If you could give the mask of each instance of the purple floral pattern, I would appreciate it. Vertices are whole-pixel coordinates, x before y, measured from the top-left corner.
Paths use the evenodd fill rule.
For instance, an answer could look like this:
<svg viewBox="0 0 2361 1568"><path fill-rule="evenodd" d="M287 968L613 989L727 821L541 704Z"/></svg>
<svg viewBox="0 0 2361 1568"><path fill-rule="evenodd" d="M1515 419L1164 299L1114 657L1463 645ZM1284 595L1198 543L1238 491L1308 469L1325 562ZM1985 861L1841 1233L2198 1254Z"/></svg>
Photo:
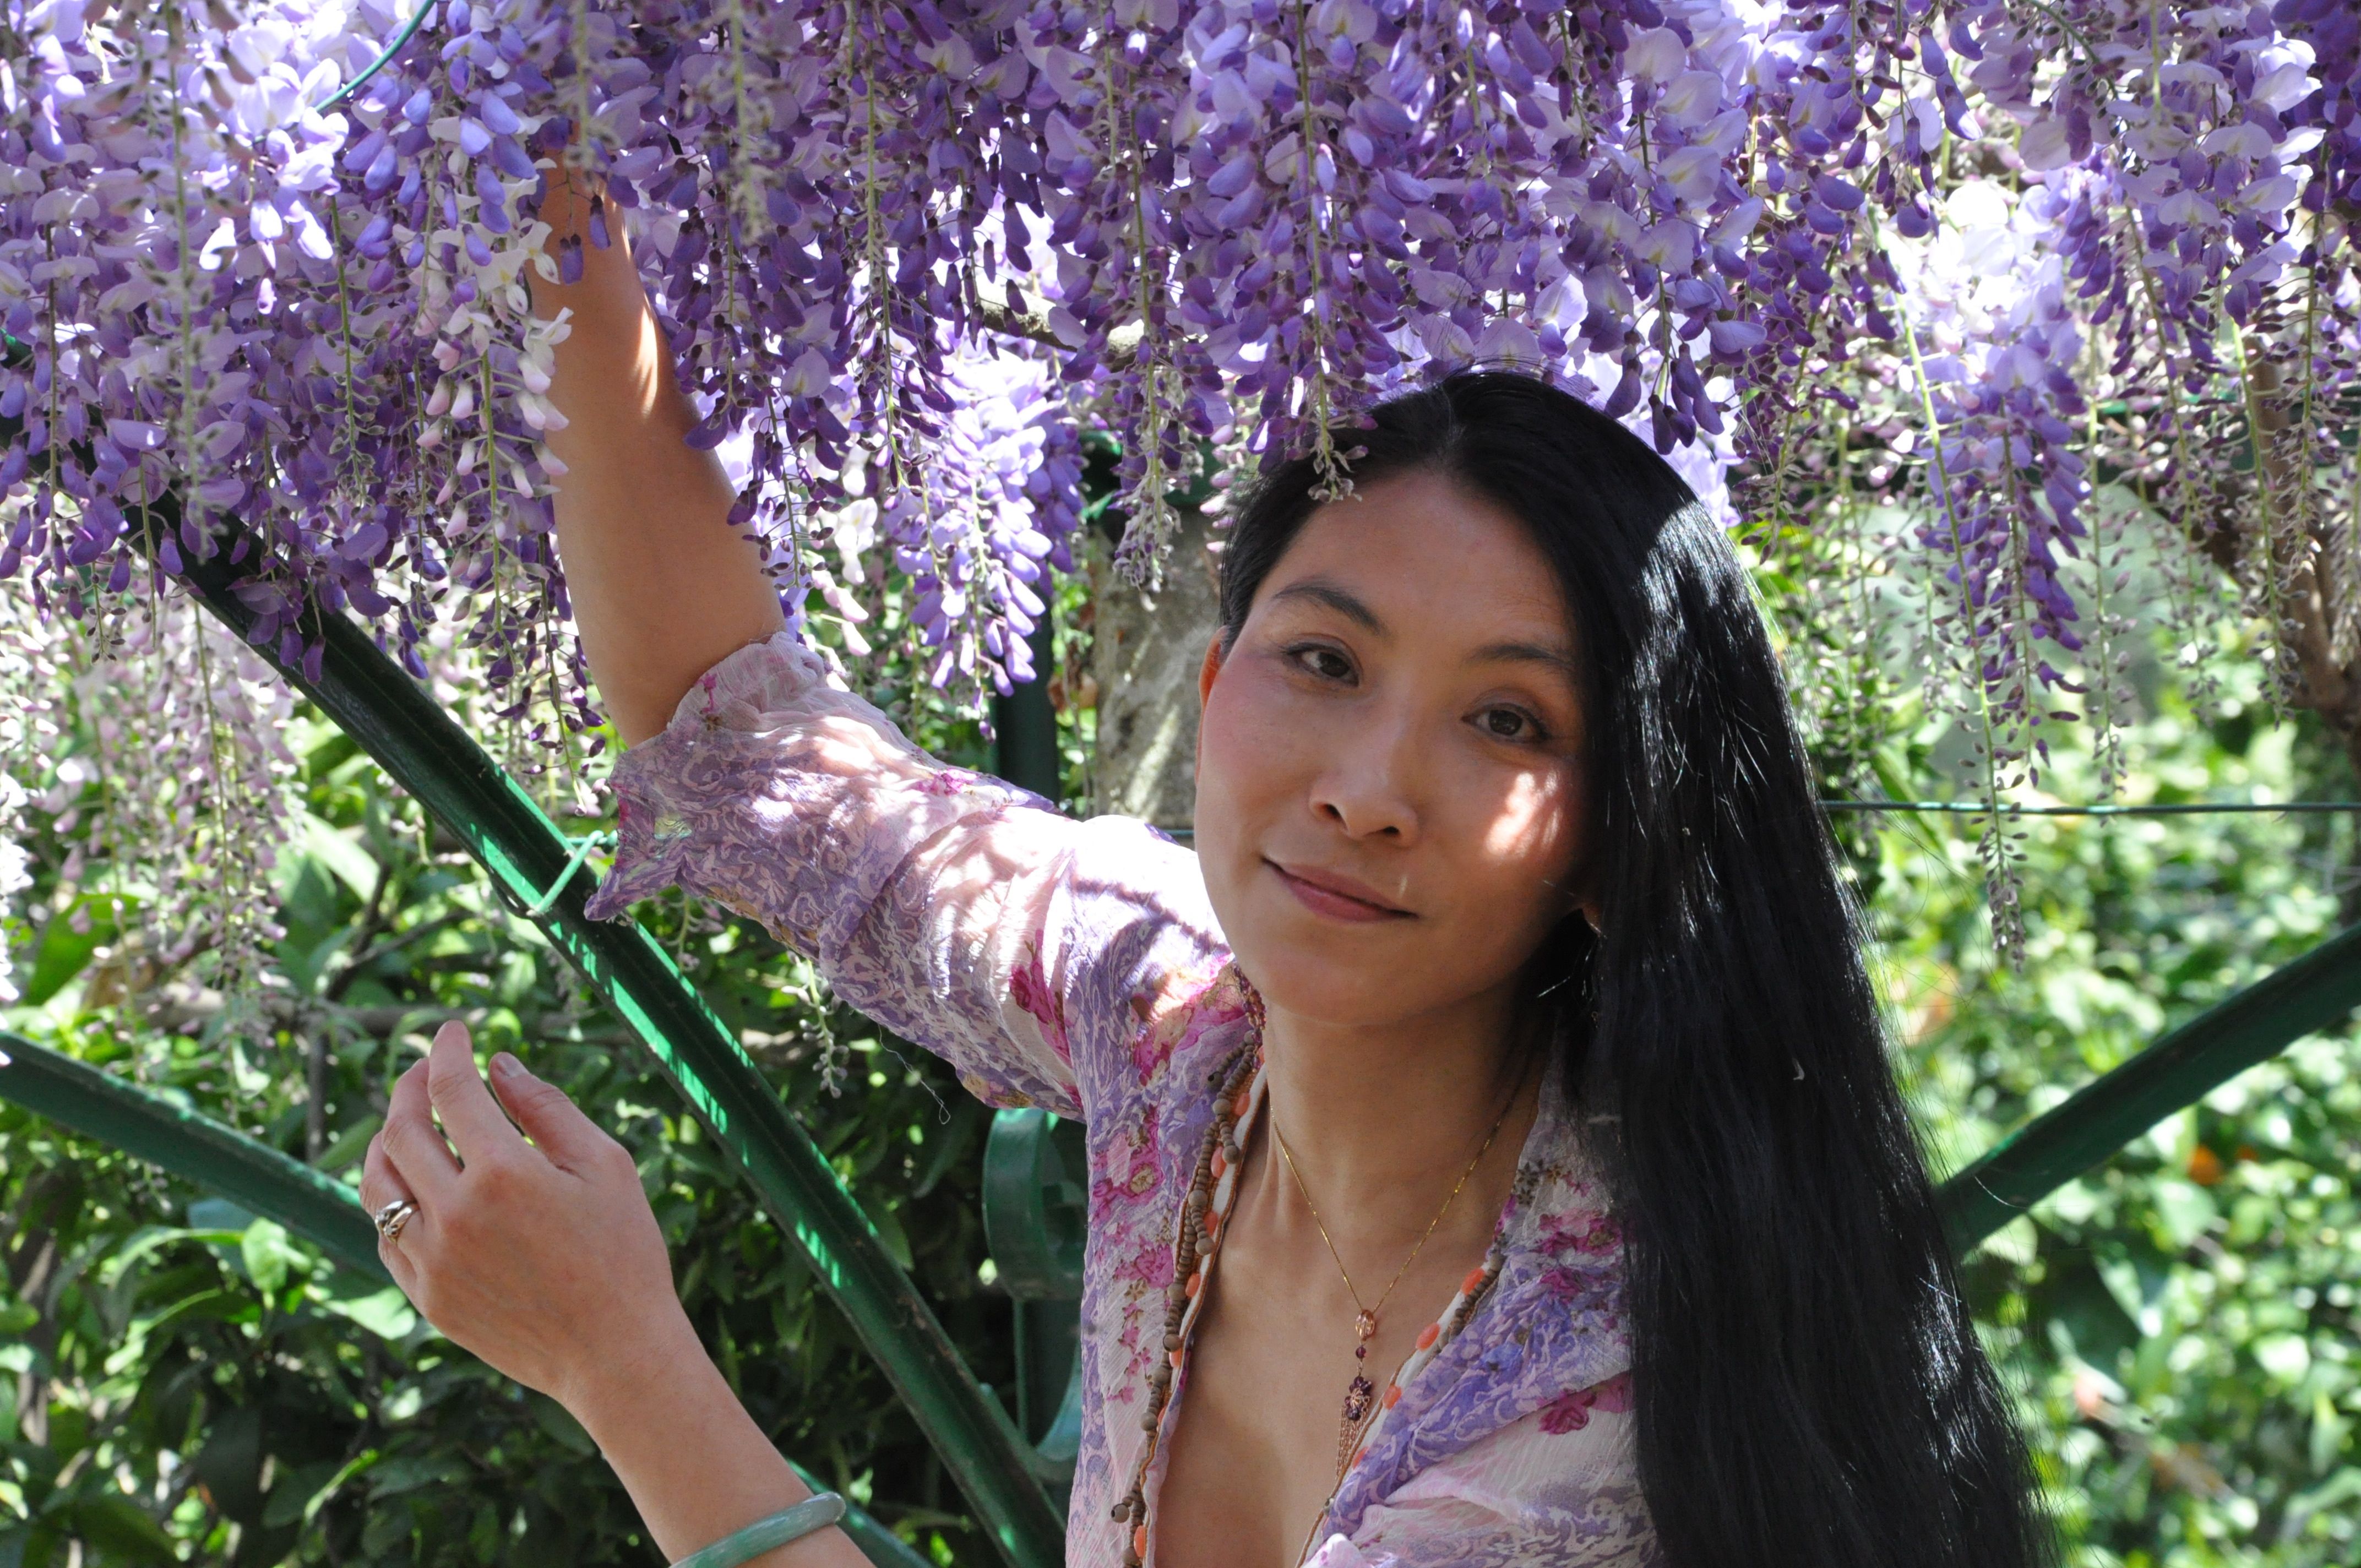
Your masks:
<svg viewBox="0 0 2361 1568"><path fill-rule="evenodd" d="M1173 1268L1173 1220L1213 1107L1209 1075L1252 1036L1246 1007L1191 854L1141 824L1114 817L1077 824L1016 789L927 759L874 710L831 683L818 657L785 635L731 655L691 689L665 733L634 749L617 771L623 805L617 869L591 903L602 918L673 884L745 914L818 961L844 999L951 1063L971 1091L994 1104L1037 1104L1087 1123L1090 1189L1083 1333L1084 1435L1069 1518L1068 1563L1100 1566L1121 1557L1109 1504L1147 1440L1137 1418ZM1395 1376L1309 1560L1326 1568L1491 1567L1542 1563L1642 1568L1659 1560L1631 1460L1620 1235L1554 1076L1486 1262ZM1165 1421L1184 1419L1185 1359ZM1226 1218L1236 1183L1225 1177L1213 1198ZM1263 1102L1258 1074L1247 1088L1249 1119ZM1151 1519L1162 1457L1149 1472Z"/></svg>

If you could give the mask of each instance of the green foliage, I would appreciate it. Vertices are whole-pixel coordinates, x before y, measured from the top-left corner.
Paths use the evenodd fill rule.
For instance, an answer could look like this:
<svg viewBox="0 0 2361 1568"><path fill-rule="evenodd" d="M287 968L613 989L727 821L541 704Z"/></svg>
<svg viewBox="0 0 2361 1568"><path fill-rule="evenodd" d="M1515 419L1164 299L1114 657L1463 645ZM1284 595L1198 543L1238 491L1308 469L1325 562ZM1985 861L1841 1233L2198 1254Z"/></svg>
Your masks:
<svg viewBox="0 0 2361 1568"><path fill-rule="evenodd" d="M578 1427L553 1402L509 1385L420 1323L396 1292L335 1271L279 1229L4 1103L0 1107L0 1566L64 1564L76 1540L82 1563L595 1564L654 1562L629 1502ZM279 936L266 990L227 999L149 970L114 933L115 906L56 905L60 842L37 851L30 981L10 1027L151 1085L350 1180L382 1113L386 1088L443 1016L467 1016L482 1051L513 1047L631 1146L675 1254L683 1299L726 1373L784 1450L939 1557L981 1560L959 1497L849 1329L626 1030L590 1003L536 929L500 912L473 868L332 729L298 723L306 817L278 868ZM652 912L661 933L809 1127L984 1378L1008 1381L1007 1307L981 1285L976 1182L988 1116L937 1065L829 1003L807 967L751 926L686 919L677 908Z"/></svg>
<svg viewBox="0 0 2361 1568"><path fill-rule="evenodd" d="M2042 1466L2079 1568L2326 1568L2361 1560L2361 1351L2354 1309L2361 1245L2361 1048L2350 1029L2306 1042L2224 1086L2000 1233L1970 1261L1968 1280L1994 1351L2022 1390ZM1907 1067L1938 1172L1953 1168L2165 1031L2332 934L2355 843L2347 817L2250 816L2020 820L2027 942L2021 971L1994 954L1972 822L1898 818L1877 841L1875 921ZM2133 733L2127 800L2342 797L2352 792L2345 763L2309 725L2278 724L2241 665L2198 708L2150 688L2155 714ZM2095 798L2087 767L2061 757L2048 781L2057 799Z"/></svg>

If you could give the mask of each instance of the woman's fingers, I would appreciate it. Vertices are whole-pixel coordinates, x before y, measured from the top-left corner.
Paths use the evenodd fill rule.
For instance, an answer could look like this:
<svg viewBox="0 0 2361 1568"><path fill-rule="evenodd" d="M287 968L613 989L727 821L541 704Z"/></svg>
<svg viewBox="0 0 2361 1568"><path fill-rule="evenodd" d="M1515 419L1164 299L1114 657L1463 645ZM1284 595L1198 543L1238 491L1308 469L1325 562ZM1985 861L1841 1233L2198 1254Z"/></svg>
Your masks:
<svg viewBox="0 0 2361 1568"><path fill-rule="evenodd" d="M505 1051L496 1054L492 1062L492 1087L500 1102L522 1131L557 1167L580 1175L599 1162L624 1153L615 1140L595 1124L561 1090L531 1073L516 1057Z"/></svg>
<svg viewBox="0 0 2361 1568"><path fill-rule="evenodd" d="M593 1400L693 1337L678 1304L663 1236L628 1151L591 1123L559 1090L534 1078L504 1053L494 1068L500 1101L477 1073L466 1031L447 1025L422 1061L396 1083L386 1124L365 1164L362 1192L373 1213L407 1194L421 1206L394 1244L380 1245L380 1255L413 1305L439 1332L501 1371L561 1399ZM526 1133L510 1124L504 1102Z"/></svg>
<svg viewBox="0 0 2361 1568"><path fill-rule="evenodd" d="M395 1083L379 1139L397 1176L423 1205L441 1207L447 1203L460 1175L459 1164L434 1124L428 1091L428 1062L421 1060L403 1072Z"/></svg>
<svg viewBox="0 0 2361 1568"><path fill-rule="evenodd" d="M384 1146L383 1133L372 1137L366 1153L359 1193L365 1212L373 1219L390 1203L402 1200L416 1202L415 1195L401 1179ZM388 1241L380 1233L378 1244L379 1255L401 1288L414 1299L417 1278L415 1266L401 1249L401 1240ZM401 1231L401 1239L415 1242L430 1223L423 1208L405 1222Z"/></svg>
<svg viewBox="0 0 2361 1568"><path fill-rule="evenodd" d="M523 1151L522 1139L493 1099L475 1064L470 1036L465 1025L455 1020L445 1023L437 1032L428 1056L428 1091L432 1104L461 1161L470 1166Z"/></svg>

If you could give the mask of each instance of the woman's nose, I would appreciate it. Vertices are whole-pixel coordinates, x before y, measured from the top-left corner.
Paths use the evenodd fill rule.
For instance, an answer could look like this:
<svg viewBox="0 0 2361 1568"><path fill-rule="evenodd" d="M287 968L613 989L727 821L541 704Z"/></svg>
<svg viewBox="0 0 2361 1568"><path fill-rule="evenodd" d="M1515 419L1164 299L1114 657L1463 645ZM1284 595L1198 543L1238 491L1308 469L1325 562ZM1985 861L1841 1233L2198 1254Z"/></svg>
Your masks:
<svg viewBox="0 0 2361 1568"><path fill-rule="evenodd" d="M1422 772L1422 751L1412 726L1403 718L1372 713L1346 729L1316 777L1310 804L1314 813L1356 839L1382 838L1394 842L1414 842L1420 829L1419 791Z"/></svg>

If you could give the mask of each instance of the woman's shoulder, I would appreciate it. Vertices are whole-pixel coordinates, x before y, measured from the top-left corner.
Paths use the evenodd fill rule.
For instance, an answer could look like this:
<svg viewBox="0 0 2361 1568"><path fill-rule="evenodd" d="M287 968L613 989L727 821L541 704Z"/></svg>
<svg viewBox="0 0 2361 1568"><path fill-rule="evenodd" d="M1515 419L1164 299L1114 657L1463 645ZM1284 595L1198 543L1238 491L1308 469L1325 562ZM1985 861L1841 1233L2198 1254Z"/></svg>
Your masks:
<svg viewBox="0 0 2361 1568"><path fill-rule="evenodd" d="M1190 1056L1244 1015L1231 972L1231 956L1207 896L1193 852L1134 817L1103 817L1064 823L1061 847L1037 940L1019 954L1013 969L1013 1001L1100 1079L1084 1084L1093 1116L1137 1098L1159 1083L1169 1063Z"/></svg>

